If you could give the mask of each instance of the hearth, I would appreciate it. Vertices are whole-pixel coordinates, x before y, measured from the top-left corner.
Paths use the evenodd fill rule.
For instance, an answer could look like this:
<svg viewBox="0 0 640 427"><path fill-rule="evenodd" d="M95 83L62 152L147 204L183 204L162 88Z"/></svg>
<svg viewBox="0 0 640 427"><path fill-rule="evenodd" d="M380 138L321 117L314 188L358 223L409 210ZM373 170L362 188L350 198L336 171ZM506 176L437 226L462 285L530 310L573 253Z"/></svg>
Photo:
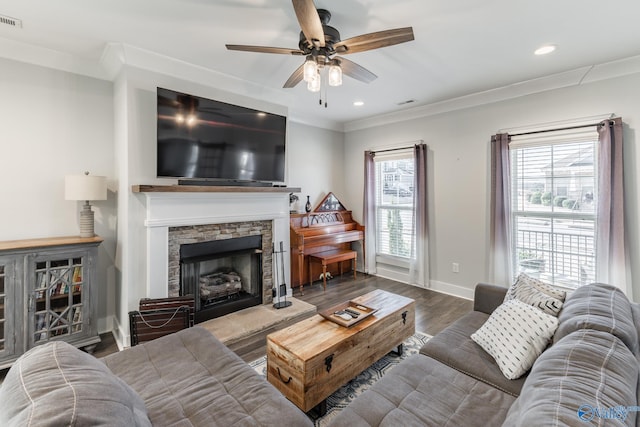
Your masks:
<svg viewBox="0 0 640 427"><path fill-rule="evenodd" d="M263 303L263 278L262 266L263 244L261 235L250 236L200 242L180 245L180 295L194 295L195 309L195 323L222 316L226 314Z"/></svg>

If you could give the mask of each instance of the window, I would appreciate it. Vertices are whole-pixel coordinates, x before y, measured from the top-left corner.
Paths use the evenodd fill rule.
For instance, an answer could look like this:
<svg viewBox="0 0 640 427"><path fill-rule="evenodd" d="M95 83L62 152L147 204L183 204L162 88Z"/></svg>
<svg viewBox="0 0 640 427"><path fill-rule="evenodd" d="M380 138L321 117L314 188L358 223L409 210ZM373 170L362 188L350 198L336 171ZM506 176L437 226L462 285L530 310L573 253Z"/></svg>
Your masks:
<svg viewBox="0 0 640 427"><path fill-rule="evenodd" d="M595 192L598 166L596 160L598 137L595 126L586 131L558 132L545 133L544 137L513 137L510 145L512 220L512 245L516 274L523 272L554 284L571 288L595 281L596 273L596 206L598 198Z"/></svg>
<svg viewBox="0 0 640 427"><path fill-rule="evenodd" d="M413 189L414 183L414 162L412 150L397 152L392 155L378 155L375 159L376 193L376 239L377 255L410 259L413 253L414 240L413 235L414 207Z"/></svg>

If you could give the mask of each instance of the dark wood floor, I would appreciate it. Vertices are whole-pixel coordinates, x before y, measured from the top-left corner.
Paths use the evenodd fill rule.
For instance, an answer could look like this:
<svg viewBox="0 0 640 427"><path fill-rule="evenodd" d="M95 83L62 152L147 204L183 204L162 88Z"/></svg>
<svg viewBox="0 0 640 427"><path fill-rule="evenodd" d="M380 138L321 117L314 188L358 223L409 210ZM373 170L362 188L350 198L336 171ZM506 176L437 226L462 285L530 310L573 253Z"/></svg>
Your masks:
<svg viewBox="0 0 640 427"><path fill-rule="evenodd" d="M320 311L373 290L381 289L411 298L416 301L416 330L431 335L435 335L451 323L466 313L472 310L473 305L472 301L408 285L382 278L360 274L355 281L349 273L339 277L327 281L327 289L324 293L321 281L310 287L305 287L304 295L300 295L298 288L294 289L293 297L314 305ZM277 325L249 338L228 346L247 362L253 361L266 354L266 336L273 331L303 319L299 318L287 323ZM98 344L94 352L95 357L103 357L119 350L111 333L101 334L102 342ZM0 383L2 380L7 370L0 370Z"/></svg>
<svg viewBox="0 0 640 427"><path fill-rule="evenodd" d="M293 297L314 305L320 311L373 290L381 289L411 298L416 301L416 330L431 335L435 335L451 323L472 309L472 301L373 276L359 274L355 281L350 274L346 274L341 277L334 278L327 282L327 289L324 293L321 281L317 282L311 287L304 287L304 295L300 294L298 288L294 289ZM229 346L235 352L247 362L254 360L266 354L266 335L276 330L303 319L299 318L285 324L280 324L261 333ZM99 358L118 350L111 334L103 334L103 340L96 349L94 354Z"/></svg>

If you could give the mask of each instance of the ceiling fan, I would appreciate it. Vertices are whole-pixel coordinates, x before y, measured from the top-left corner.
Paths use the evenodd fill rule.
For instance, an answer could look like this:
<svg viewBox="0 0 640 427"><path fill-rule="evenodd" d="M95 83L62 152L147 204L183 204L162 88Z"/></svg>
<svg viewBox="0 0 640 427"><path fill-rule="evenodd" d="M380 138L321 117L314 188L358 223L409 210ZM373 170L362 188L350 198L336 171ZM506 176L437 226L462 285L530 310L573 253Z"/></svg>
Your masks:
<svg viewBox="0 0 640 427"><path fill-rule="evenodd" d="M298 49L274 47L226 44L227 49L231 50L266 53L306 56L305 62L297 68L284 84L283 88L292 88L302 81L306 81L310 91L315 92L320 90L322 78L322 69L327 69L326 78L330 86L339 86L342 82L342 74L366 83L372 82L377 76L365 68L339 55L343 55L371 50L415 40L411 27L400 28L365 34L342 40L338 30L328 25L331 17L330 12L324 9L316 9L313 0L292 0L293 5L301 30Z"/></svg>

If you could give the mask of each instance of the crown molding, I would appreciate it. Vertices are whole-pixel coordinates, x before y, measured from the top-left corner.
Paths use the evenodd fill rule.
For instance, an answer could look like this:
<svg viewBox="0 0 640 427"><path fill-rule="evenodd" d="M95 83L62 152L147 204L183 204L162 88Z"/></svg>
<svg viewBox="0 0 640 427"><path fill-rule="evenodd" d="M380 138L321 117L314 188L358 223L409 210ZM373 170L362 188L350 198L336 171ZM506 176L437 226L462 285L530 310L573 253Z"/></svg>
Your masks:
<svg viewBox="0 0 640 427"><path fill-rule="evenodd" d="M344 132L350 132L398 122L416 119L512 99L541 92L621 77L627 75L640 73L640 55L611 62L589 66L509 85L448 100L411 108L391 113L374 116L345 123Z"/></svg>
<svg viewBox="0 0 640 427"><path fill-rule="evenodd" d="M103 68L95 61L82 58L63 52L13 40L0 37L0 56L4 58L39 66L68 72L104 80L109 80L109 77Z"/></svg>

